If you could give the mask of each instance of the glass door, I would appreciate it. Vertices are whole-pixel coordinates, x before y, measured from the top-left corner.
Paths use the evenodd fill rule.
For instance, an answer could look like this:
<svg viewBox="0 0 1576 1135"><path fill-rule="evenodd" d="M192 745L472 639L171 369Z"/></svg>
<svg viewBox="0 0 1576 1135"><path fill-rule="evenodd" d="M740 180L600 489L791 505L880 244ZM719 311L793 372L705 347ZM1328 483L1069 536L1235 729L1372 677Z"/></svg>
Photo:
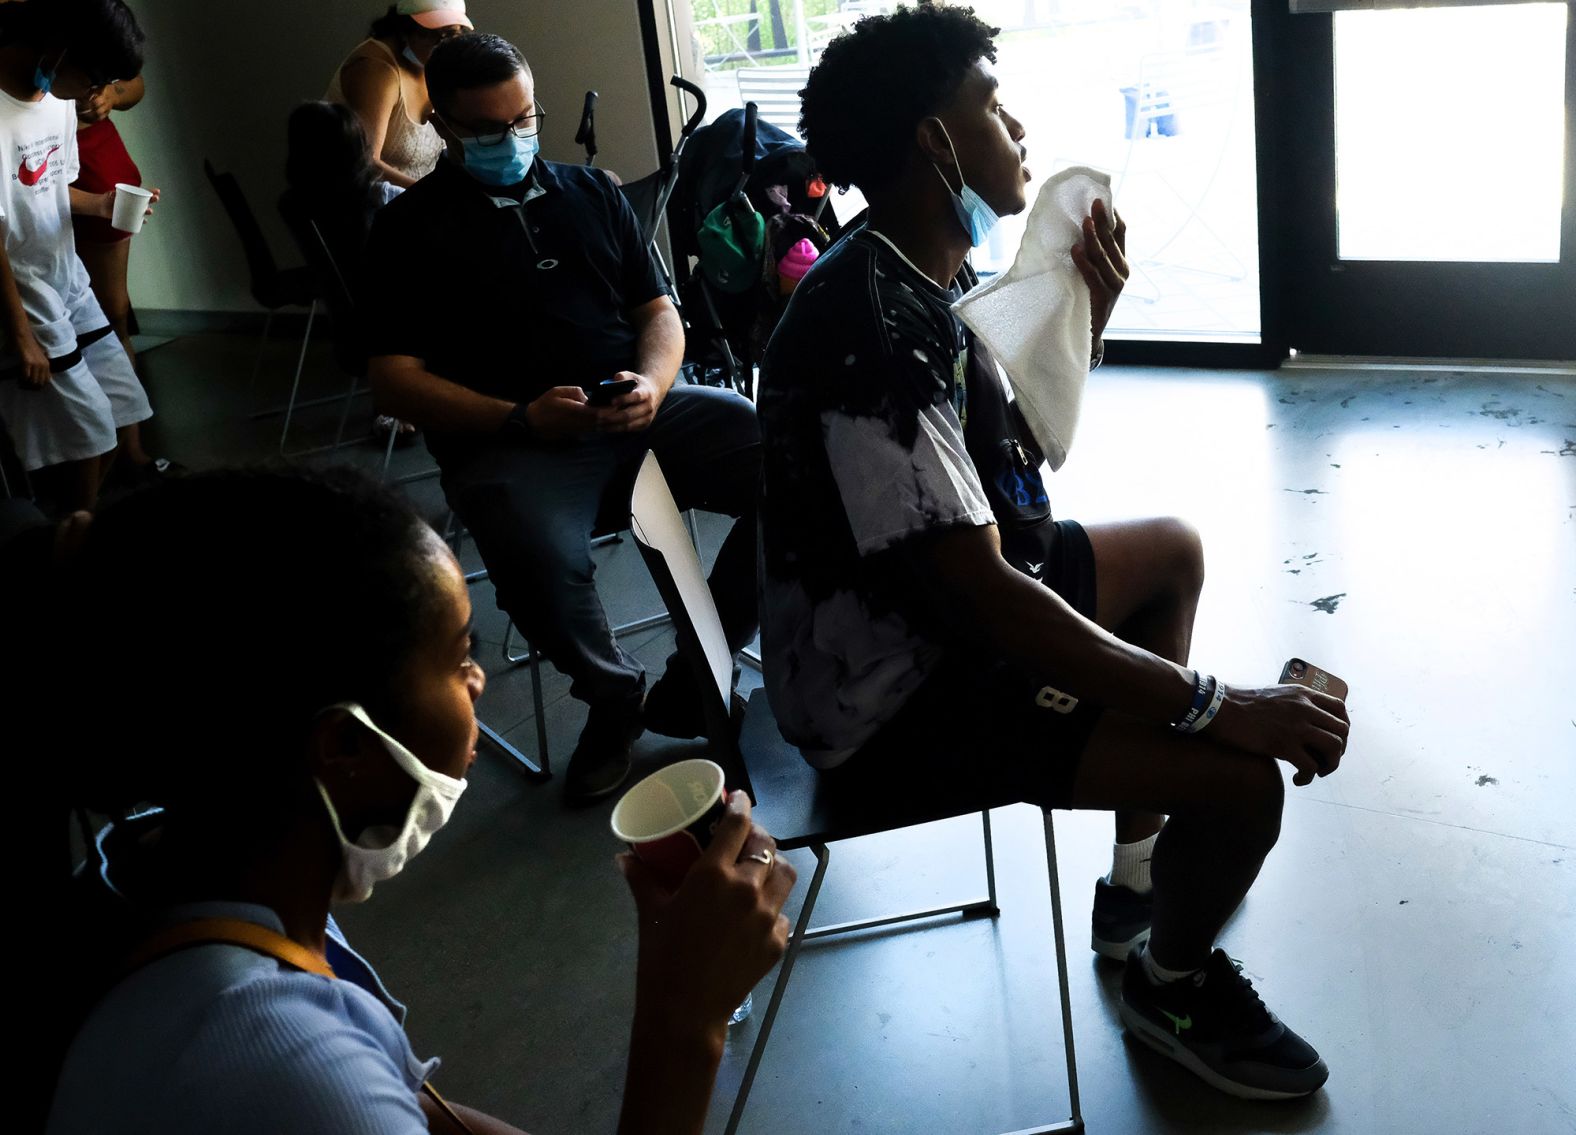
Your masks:
<svg viewBox="0 0 1576 1135"><path fill-rule="evenodd" d="M1135 0L1115 6L1107 0L956 0L999 29L997 71L1004 101L1027 126L1032 169L1042 178L1067 165L1088 165L1110 173L1118 207L1126 218L1133 278L1107 332L1108 358L1196 362L1225 355L1259 358L1261 335L1260 268L1253 67L1254 41L1251 0ZM754 100L764 119L796 133L799 89L828 42L866 16L882 14L914 0L649 0L661 7L675 43L678 69L706 89L710 116ZM1010 266L1023 235L1024 217L1006 218L974 257L975 267L987 276ZM856 190L832 200L838 216L846 220L864 206Z"/></svg>
<svg viewBox="0 0 1576 1135"><path fill-rule="evenodd" d="M1363 9L1293 15L1279 5L1274 119L1281 157L1278 297L1286 348L1322 354L1531 359L1576 357L1576 231L1570 133L1575 29L1568 3L1455 4L1394 9L1368 1ZM1357 7L1292 1L1291 9Z"/></svg>

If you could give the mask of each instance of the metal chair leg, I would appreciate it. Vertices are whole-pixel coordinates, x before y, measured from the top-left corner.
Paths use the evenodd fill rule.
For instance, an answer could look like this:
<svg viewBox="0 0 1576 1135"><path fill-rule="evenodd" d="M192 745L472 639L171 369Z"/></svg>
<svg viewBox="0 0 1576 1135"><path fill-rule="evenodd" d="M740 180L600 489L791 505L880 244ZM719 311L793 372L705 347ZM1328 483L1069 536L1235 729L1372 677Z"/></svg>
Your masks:
<svg viewBox="0 0 1576 1135"><path fill-rule="evenodd" d="M525 652L517 655L512 652L511 645L515 630L512 620L506 626L505 637L502 646L503 659L510 665L517 665L530 661L534 664L536 653L527 640Z"/></svg>
<svg viewBox="0 0 1576 1135"><path fill-rule="evenodd" d="M1052 809L1043 809L1045 837L1053 918L1054 933L1071 1114L1070 1126L1060 1125L1045 1130L1082 1131L1084 1127L1079 1096L1070 994L1067 971L1067 957Z"/></svg>
<svg viewBox="0 0 1576 1135"><path fill-rule="evenodd" d="M814 939L952 912L997 914L997 901L993 841L989 810L981 813L989 903L980 903L814 929L810 929L811 916L829 864L829 850L825 844L809 845L818 860L802 909L791 936L768 1006L761 1023L723 1135L735 1135L794 965L804 944ZM1077 1076L1061 897L1052 816L1048 809L1044 813L1054 932L1071 1116L1067 1120L1015 1132L1010 1135L1060 1135L1084 1132Z"/></svg>
<svg viewBox="0 0 1576 1135"><path fill-rule="evenodd" d="M829 851L826 845L810 845L818 861L798 919L789 941L765 1015L760 1020L758 1033L723 1135L735 1135L777 1013L794 966L803 945L812 914L829 863Z"/></svg>
<svg viewBox="0 0 1576 1135"><path fill-rule="evenodd" d="M507 625L502 650L504 660L510 665L529 664L538 750L538 764L544 775L550 775L550 756L540 669L540 654L526 640L524 652L517 655L511 651L511 644L515 629L512 619Z"/></svg>
<svg viewBox="0 0 1576 1135"><path fill-rule="evenodd" d="M983 830L983 843L988 895L991 906L999 910L999 904L997 898L996 880L990 812L988 808L981 813Z"/></svg>
<svg viewBox="0 0 1576 1135"><path fill-rule="evenodd" d="M298 357L292 388L286 408L279 446L279 454L285 455L286 441L297 398L315 314L317 304L315 298L309 309L308 320Z"/></svg>
<svg viewBox="0 0 1576 1135"><path fill-rule="evenodd" d="M549 780L552 774L545 768L532 761L494 729L478 718L477 723L481 736L498 748L503 754L514 761L532 778L538 780Z"/></svg>
<svg viewBox="0 0 1576 1135"><path fill-rule="evenodd" d="M530 663L533 701L538 749L538 762L544 776L550 775L548 732L545 722L545 714L539 653L527 643L526 648Z"/></svg>
<svg viewBox="0 0 1576 1135"><path fill-rule="evenodd" d="M390 432L386 445L379 479L380 483L387 481L397 433L397 429ZM449 542L449 536L446 531L444 537L445 543ZM449 515L451 526L453 519L452 509ZM340 425L343 430L343 418ZM347 399L347 413L348 411L348 397Z"/></svg>

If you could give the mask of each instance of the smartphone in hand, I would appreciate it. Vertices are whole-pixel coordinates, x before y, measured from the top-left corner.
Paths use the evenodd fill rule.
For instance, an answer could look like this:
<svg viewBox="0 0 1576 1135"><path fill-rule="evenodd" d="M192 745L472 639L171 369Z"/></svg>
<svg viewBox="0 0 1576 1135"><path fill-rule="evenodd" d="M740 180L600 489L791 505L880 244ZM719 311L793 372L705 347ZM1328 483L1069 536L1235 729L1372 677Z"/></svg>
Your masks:
<svg viewBox="0 0 1576 1135"><path fill-rule="evenodd" d="M1314 690L1331 694L1344 702L1350 690L1346 682L1330 673L1299 658L1292 658L1285 665L1279 679L1280 683L1300 684Z"/></svg>
<svg viewBox="0 0 1576 1135"><path fill-rule="evenodd" d="M605 407L611 404L614 399L634 391L638 385L636 379L625 379L621 380L608 380L588 389L588 404L593 407Z"/></svg>

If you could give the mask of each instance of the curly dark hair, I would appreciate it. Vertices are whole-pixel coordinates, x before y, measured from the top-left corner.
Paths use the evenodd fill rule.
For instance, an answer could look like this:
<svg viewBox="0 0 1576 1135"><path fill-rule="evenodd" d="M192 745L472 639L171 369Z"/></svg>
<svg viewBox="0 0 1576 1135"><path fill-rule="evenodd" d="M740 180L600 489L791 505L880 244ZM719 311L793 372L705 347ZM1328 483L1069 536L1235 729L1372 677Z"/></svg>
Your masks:
<svg viewBox="0 0 1576 1135"><path fill-rule="evenodd" d="M1000 31L975 17L973 9L924 5L866 18L829 44L802 91L801 132L825 179L840 187L881 188L901 173L917 123L938 112L954 96L967 70L982 58L995 62L994 36Z"/></svg>

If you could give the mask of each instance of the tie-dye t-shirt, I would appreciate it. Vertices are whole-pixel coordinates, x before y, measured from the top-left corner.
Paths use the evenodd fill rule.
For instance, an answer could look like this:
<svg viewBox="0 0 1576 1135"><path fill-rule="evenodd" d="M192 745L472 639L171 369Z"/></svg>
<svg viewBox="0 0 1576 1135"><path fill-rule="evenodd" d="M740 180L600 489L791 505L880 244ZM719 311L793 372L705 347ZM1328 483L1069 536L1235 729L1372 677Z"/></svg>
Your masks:
<svg viewBox="0 0 1576 1135"><path fill-rule="evenodd" d="M901 542L949 527L991 525L995 518L965 444L958 413L967 352L966 332L949 311L954 295L927 278L881 235L861 228L822 257L796 291L763 359L758 403L763 435L762 557L762 643L768 696L782 733L820 767L837 765L895 715L940 661L943 653L932 600L919 592L902 556L889 554Z"/></svg>

